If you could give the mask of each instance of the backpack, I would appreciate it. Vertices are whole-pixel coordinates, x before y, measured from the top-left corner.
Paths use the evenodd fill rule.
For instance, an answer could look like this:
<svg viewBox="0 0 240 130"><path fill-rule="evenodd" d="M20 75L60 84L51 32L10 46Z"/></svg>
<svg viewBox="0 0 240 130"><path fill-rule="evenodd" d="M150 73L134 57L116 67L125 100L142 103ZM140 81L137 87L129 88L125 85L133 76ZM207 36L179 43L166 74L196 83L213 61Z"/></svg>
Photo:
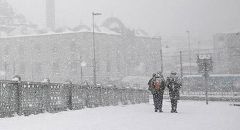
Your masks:
<svg viewBox="0 0 240 130"><path fill-rule="evenodd" d="M154 87L158 92L161 88L161 79L160 78L156 78L154 82Z"/></svg>

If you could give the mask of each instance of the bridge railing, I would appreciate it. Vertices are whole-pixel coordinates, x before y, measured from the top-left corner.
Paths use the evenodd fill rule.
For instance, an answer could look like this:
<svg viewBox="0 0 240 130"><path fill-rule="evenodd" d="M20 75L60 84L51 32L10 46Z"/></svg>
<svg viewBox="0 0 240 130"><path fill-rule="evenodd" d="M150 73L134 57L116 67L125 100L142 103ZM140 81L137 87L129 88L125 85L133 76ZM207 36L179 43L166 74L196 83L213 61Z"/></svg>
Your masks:
<svg viewBox="0 0 240 130"><path fill-rule="evenodd" d="M52 83L30 82L24 81L20 82L14 81L5 81L0 81L0 117L10 117L16 115L24 115L37 114L46 112L53 113L69 110L77 110L82 109L87 107L90 108L102 106L113 106L121 104L125 105L130 104L146 103L149 102L149 93L147 90L128 88L123 88L111 87L84 85L73 84L67 83L68 84L56 83Z"/></svg>

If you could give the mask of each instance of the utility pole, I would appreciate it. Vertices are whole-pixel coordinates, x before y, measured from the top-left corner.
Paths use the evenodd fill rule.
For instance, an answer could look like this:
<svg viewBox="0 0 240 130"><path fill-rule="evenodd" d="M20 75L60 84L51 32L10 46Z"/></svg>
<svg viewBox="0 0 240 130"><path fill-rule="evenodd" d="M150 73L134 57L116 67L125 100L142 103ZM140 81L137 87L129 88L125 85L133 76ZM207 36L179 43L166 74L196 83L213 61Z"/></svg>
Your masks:
<svg viewBox="0 0 240 130"><path fill-rule="evenodd" d="M79 60L80 62L80 75L81 77L80 78L82 83L83 79L82 81L83 77L82 68L82 57L81 55Z"/></svg>
<svg viewBox="0 0 240 130"><path fill-rule="evenodd" d="M198 41L198 56L200 53L200 41Z"/></svg>
<svg viewBox="0 0 240 130"><path fill-rule="evenodd" d="M192 74L191 69L192 68L191 61L191 50L190 37L190 31L186 31L188 35L188 43L189 57L189 74L191 75Z"/></svg>
<svg viewBox="0 0 240 130"><path fill-rule="evenodd" d="M5 70L4 80L8 79L7 78L7 73L8 75L7 70L7 64L5 60L4 65L4 72Z"/></svg>
<svg viewBox="0 0 240 130"><path fill-rule="evenodd" d="M7 76L7 57L6 54L3 58L4 72L4 80L6 80Z"/></svg>
<svg viewBox="0 0 240 130"><path fill-rule="evenodd" d="M16 65L15 60L14 58L13 65L13 75L17 74L16 73Z"/></svg>
<svg viewBox="0 0 240 130"><path fill-rule="evenodd" d="M162 49L162 41L160 36L160 55L161 67L161 71L163 74L163 57L162 54L163 56Z"/></svg>
<svg viewBox="0 0 240 130"><path fill-rule="evenodd" d="M83 74L82 65L81 68L81 83L83 80Z"/></svg>
<svg viewBox="0 0 240 130"><path fill-rule="evenodd" d="M183 73L182 60L182 51L180 51L180 72L181 80L183 77Z"/></svg>
<svg viewBox="0 0 240 130"><path fill-rule="evenodd" d="M32 49L31 52L31 81L33 81L33 72L34 70L33 65L34 67L33 62L33 56L34 54Z"/></svg>
<svg viewBox="0 0 240 130"><path fill-rule="evenodd" d="M95 27L94 20L94 16L99 15L101 15L101 13L98 13L92 12L92 27L93 31L92 29L93 33L93 38L92 36L93 40L93 82L95 86L97 85L96 80L97 82L96 75L96 54L95 50L96 52L95 41L95 34L94 25Z"/></svg>
<svg viewBox="0 0 240 130"><path fill-rule="evenodd" d="M183 73L182 60L182 51L180 51L180 78L182 84L183 82ZM180 89L182 90L182 94L183 92L184 94L183 89Z"/></svg>
<svg viewBox="0 0 240 130"><path fill-rule="evenodd" d="M209 76L207 68L207 62L205 58L204 60L204 74L205 88L205 93L206 103L208 106L208 80L207 80Z"/></svg>

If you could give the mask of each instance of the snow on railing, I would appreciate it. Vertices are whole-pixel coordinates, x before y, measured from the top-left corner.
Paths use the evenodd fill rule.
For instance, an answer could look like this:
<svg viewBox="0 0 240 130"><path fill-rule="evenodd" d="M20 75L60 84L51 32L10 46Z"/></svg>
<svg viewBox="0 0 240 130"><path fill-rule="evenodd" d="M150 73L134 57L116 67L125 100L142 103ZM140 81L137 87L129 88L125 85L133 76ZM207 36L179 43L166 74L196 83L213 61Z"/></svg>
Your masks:
<svg viewBox="0 0 240 130"><path fill-rule="evenodd" d="M240 102L240 92L232 92L216 91L210 91L212 92L208 92L208 97L209 99L207 100L212 101L225 101L236 102ZM180 91L180 100L197 100L202 101L200 100L205 100L206 96L205 95L205 91ZM168 90L165 90L164 94L164 98L167 99L169 99L169 95Z"/></svg>
<svg viewBox="0 0 240 130"><path fill-rule="evenodd" d="M46 112L53 113L69 110L78 110L87 107L89 108L101 106L113 106L121 104L125 105L130 104L149 103L149 93L147 90L127 88L105 87L87 85L82 85L67 83L63 84L59 83L42 82L10 81L5 81L0 81L0 117L12 117L15 113L18 115L24 115L37 114Z"/></svg>

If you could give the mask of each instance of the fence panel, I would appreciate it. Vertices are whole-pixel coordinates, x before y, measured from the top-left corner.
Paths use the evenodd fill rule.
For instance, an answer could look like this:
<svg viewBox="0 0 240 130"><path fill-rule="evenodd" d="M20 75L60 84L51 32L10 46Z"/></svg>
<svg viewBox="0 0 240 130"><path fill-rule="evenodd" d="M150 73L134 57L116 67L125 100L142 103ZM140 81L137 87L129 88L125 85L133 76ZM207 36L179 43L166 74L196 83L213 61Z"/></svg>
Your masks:
<svg viewBox="0 0 240 130"><path fill-rule="evenodd" d="M45 99L43 84L42 86L40 83L28 82L23 82L19 84L21 92L20 91L21 102L20 100L21 104L19 113L20 115L22 114L26 115L42 113L45 111L45 106L46 106L44 101Z"/></svg>
<svg viewBox="0 0 240 130"><path fill-rule="evenodd" d="M102 100L101 98L102 102L102 106L109 106L110 105L109 100L109 89L104 87L101 89L101 94Z"/></svg>
<svg viewBox="0 0 240 130"><path fill-rule="evenodd" d="M17 112L17 104L18 106L17 100L18 102L17 95L17 86L15 82L9 81L0 81L0 117L9 117L13 116L14 113Z"/></svg>
<svg viewBox="0 0 240 130"><path fill-rule="evenodd" d="M72 88L72 109L75 110L83 109L87 104L87 96L88 90L87 86L75 85L73 85Z"/></svg>
<svg viewBox="0 0 240 130"><path fill-rule="evenodd" d="M51 83L46 85L48 87L49 93L49 97L50 97L47 101L49 102L49 106L48 111L51 112L57 112L67 110L68 102L67 98L66 98L67 96L66 95L68 94L66 86L62 84Z"/></svg>
<svg viewBox="0 0 240 130"><path fill-rule="evenodd" d="M99 87L93 87L92 90L93 88L94 96L94 102L93 100L94 104L95 107L99 107L101 104L101 89L103 88Z"/></svg>

